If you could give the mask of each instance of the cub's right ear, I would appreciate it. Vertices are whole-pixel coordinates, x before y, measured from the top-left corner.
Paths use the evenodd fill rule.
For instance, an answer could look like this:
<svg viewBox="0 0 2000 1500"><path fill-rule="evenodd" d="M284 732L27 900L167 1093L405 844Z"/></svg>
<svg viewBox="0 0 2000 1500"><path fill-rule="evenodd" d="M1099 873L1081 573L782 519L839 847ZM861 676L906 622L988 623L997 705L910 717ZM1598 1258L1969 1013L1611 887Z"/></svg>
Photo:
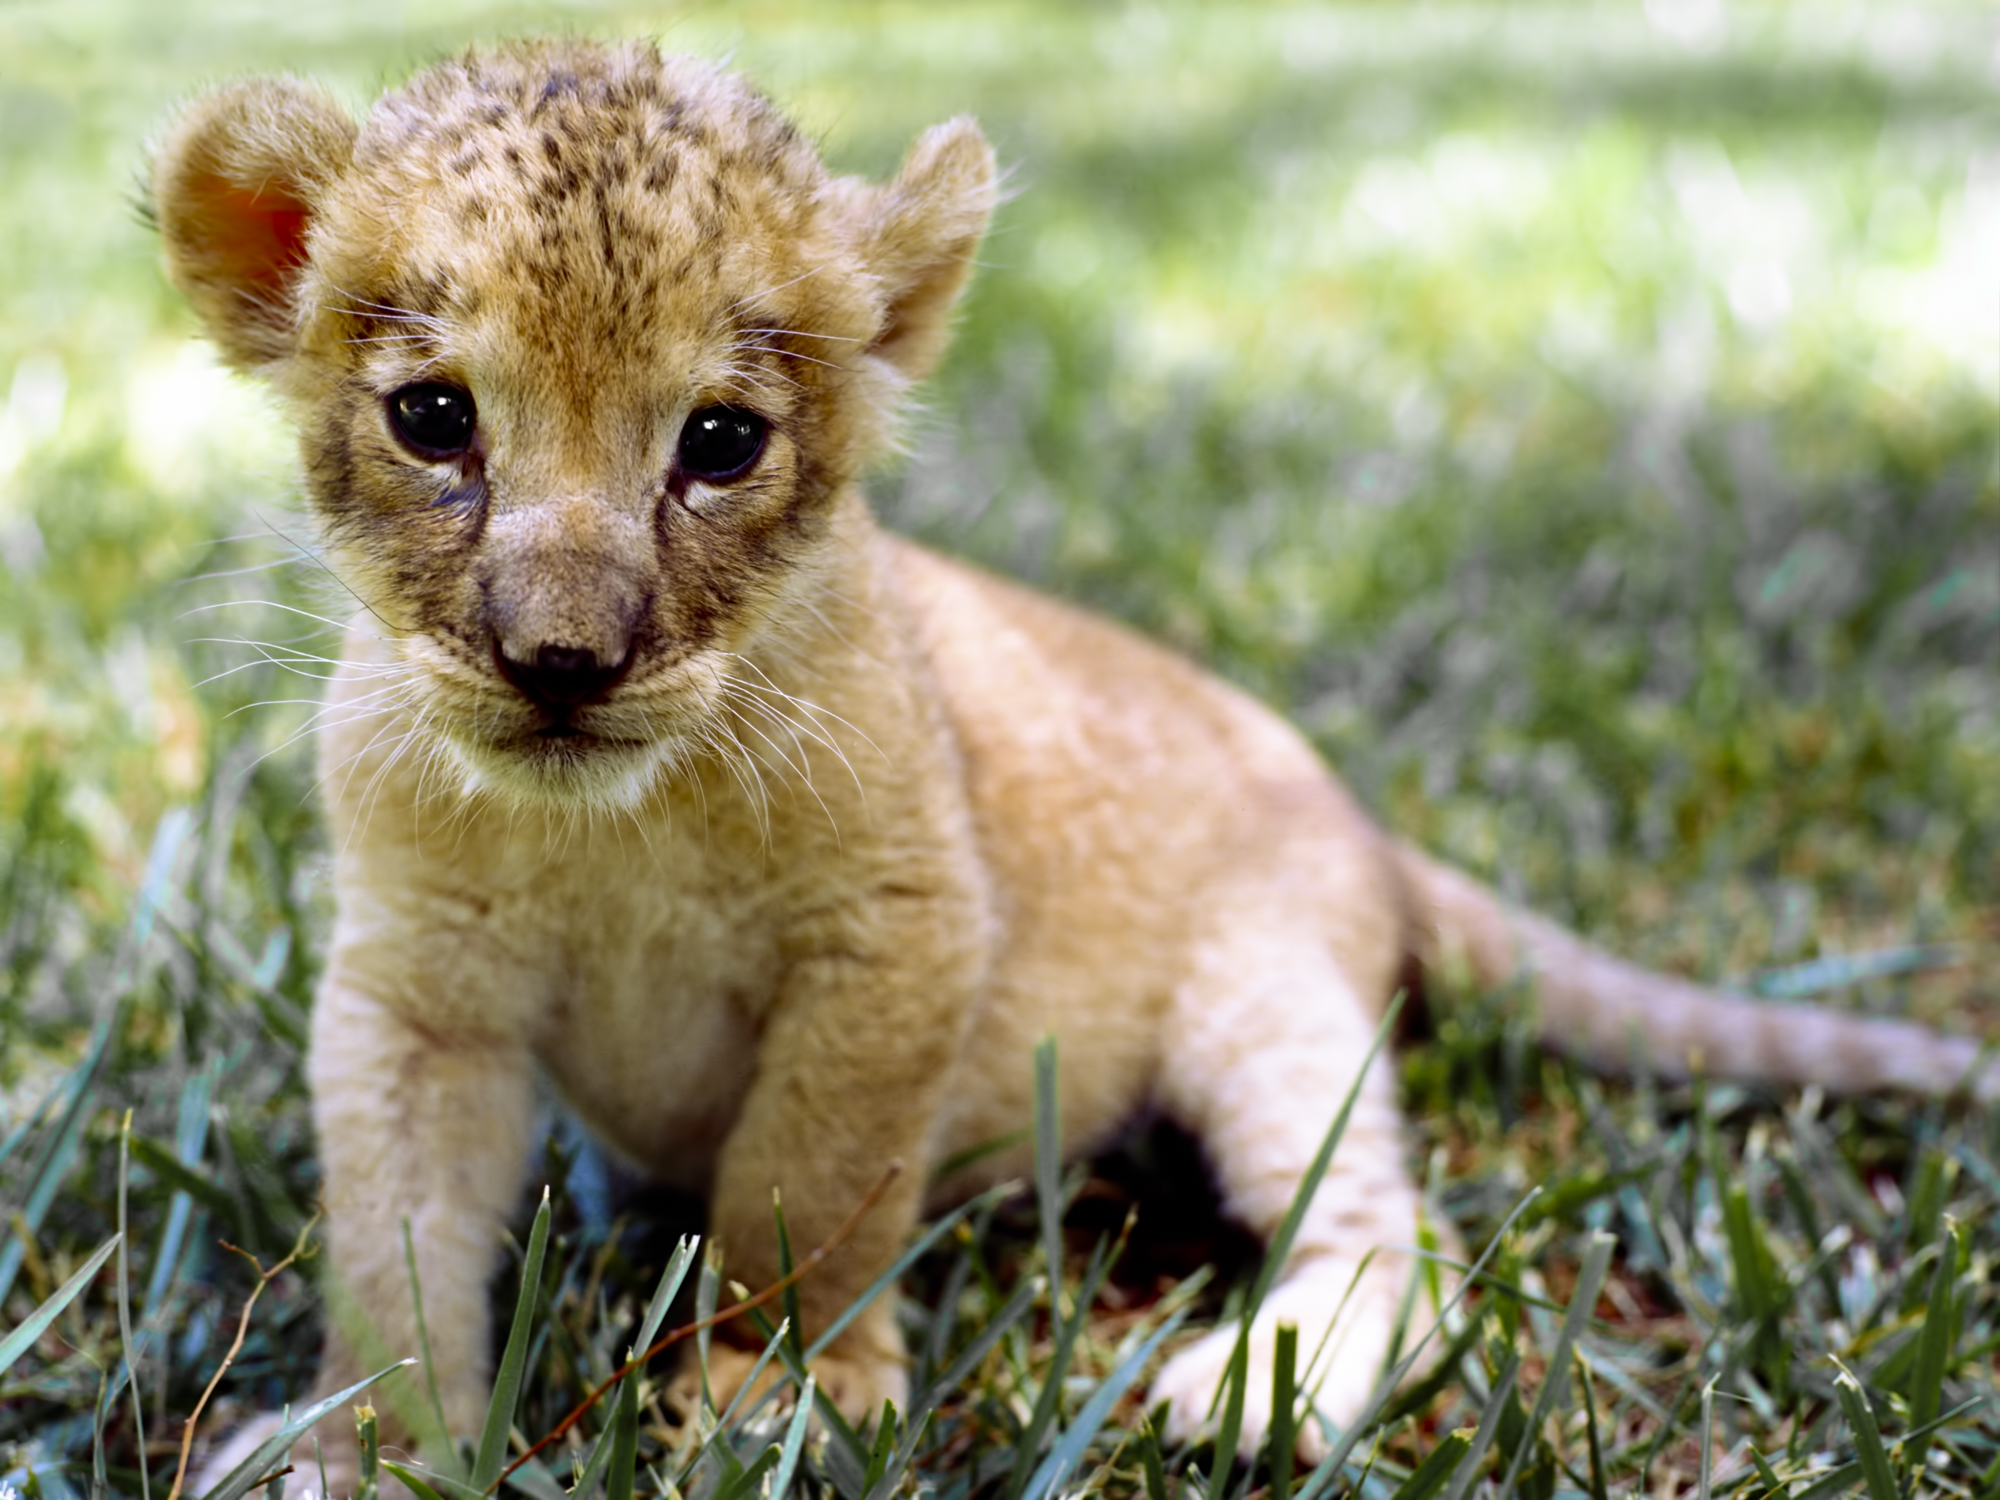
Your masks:
<svg viewBox="0 0 2000 1500"><path fill-rule="evenodd" d="M307 257L309 230L326 192L350 164L357 126L329 95L293 79L265 79L235 84L197 100L173 123L157 151L152 170L152 209L162 236L167 275L190 301L226 360L239 369L252 369L281 360L293 351L296 278Z"/></svg>

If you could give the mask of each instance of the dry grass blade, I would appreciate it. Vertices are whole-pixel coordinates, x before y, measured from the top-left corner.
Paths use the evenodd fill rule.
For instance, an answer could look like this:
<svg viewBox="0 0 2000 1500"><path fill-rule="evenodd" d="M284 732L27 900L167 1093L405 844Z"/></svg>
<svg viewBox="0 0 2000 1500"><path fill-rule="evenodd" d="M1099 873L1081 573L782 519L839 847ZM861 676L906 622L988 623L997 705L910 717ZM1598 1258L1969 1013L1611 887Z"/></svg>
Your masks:
<svg viewBox="0 0 2000 1500"><path fill-rule="evenodd" d="M166 1500L180 1500L194 1438L200 1419L210 1399L240 1352L249 1329L251 1316L258 1300L274 1278L290 1267L304 1254L310 1235L320 1216L316 1211L301 1228L289 1254L267 1270L251 1253L225 1242L224 1248L248 1260L256 1273L257 1279L240 1312L234 1338L183 1427L175 1476Z"/></svg>

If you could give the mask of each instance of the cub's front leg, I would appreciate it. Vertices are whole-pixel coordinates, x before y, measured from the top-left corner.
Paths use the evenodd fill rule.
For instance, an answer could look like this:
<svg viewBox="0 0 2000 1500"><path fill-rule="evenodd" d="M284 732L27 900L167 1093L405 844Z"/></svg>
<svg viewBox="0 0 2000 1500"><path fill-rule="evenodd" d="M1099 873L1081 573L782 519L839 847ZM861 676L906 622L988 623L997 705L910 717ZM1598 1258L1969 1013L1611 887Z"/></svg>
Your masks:
<svg viewBox="0 0 2000 1500"><path fill-rule="evenodd" d="M832 1237L894 1162L903 1168L845 1243L797 1287L807 1341L830 1325L892 1263L912 1232L928 1173L934 1128L983 978L982 911L951 872L926 877L905 868L893 885L813 921L793 935L786 978L764 1022L755 1079L719 1162L710 1222L729 1276L756 1291L779 1276L772 1209L774 1189L781 1193L789 1237L800 1255ZM891 1291L877 1299L813 1365L819 1384L847 1417L859 1421L875 1414L885 1398L906 1405L908 1377ZM712 1369L725 1400L747 1373L751 1357L739 1348L717 1350ZM728 1332L740 1344L755 1335L739 1325Z"/></svg>
<svg viewBox="0 0 2000 1500"><path fill-rule="evenodd" d="M476 1007L464 995L469 947L448 933L428 932L419 943L381 942L337 950L314 1010L310 1074L321 1157L331 1265L326 1281L328 1325L317 1395L339 1390L395 1359L421 1354L414 1298L404 1251L403 1223L409 1224L434 1372L450 1439L477 1440L488 1392L487 1293L504 1225L521 1192L532 1098L530 1054L491 993ZM294 1450L293 1492L318 1488L317 1435L332 1495L351 1494L358 1462L353 1414L344 1409L330 1416ZM403 1447L435 1422L422 1373L414 1368L377 1385L369 1398L383 1415L385 1446Z"/></svg>

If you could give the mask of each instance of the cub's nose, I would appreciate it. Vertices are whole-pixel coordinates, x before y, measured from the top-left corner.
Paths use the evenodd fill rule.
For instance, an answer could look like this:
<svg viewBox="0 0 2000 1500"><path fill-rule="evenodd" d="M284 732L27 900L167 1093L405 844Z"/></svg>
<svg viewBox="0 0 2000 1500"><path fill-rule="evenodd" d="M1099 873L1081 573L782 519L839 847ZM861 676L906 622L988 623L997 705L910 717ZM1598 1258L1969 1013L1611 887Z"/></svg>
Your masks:
<svg viewBox="0 0 2000 1500"><path fill-rule="evenodd" d="M544 643L537 647L532 662L516 660L496 645L495 656L503 676L532 701L546 708L569 709L582 705L609 690L623 673L627 657L608 664L601 661L592 649Z"/></svg>

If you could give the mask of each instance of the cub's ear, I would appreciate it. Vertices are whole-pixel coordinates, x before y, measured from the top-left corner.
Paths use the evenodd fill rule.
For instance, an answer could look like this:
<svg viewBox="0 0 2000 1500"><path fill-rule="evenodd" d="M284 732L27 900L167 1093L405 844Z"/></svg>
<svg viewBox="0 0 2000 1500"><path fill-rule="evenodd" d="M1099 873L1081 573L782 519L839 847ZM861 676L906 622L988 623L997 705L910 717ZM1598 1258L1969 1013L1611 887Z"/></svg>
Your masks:
<svg viewBox="0 0 2000 1500"><path fill-rule="evenodd" d="M887 317L872 351L912 382L930 373L943 352L951 307L969 274L973 258L997 199L994 153L971 117L960 117L928 129L913 146L895 180L864 195L862 257L887 293Z"/></svg>
<svg viewBox="0 0 2000 1500"><path fill-rule="evenodd" d="M296 277L306 259L309 229L325 192L349 165L357 127L343 109L325 93L292 79L266 79L235 84L193 102L168 130L152 163L152 209L161 233L168 276L190 301L226 360L239 369L253 369L285 358L293 350Z"/></svg>

